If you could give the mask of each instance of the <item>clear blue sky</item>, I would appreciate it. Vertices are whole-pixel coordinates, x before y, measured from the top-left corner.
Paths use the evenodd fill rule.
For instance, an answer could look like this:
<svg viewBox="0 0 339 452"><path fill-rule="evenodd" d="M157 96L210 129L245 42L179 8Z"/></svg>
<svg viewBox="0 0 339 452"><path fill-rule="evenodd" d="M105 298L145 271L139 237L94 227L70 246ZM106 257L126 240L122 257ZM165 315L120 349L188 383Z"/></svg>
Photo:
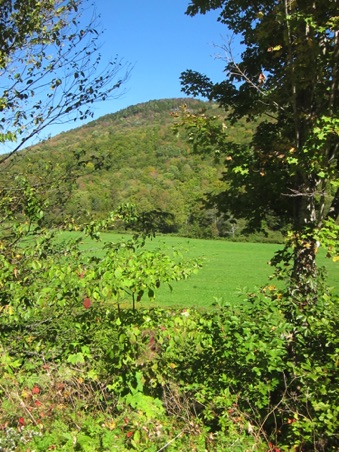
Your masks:
<svg viewBox="0 0 339 452"><path fill-rule="evenodd" d="M96 9L101 16L101 21L105 32L102 38L103 43L102 52L107 59L117 54L134 65L130 79L125 86L126 94L120 99L100 106L99 115L109 113L134 104L154 99L177 97L182 97L179 78L181 72L187 69L195 69L220 81L222 75L223 63L214 57L219 51L214 45L222 43L222 37L227 35L227 28L216 21L217 15L214 11L203 16L190 17L184 14L190 0L148 0L144 1L136 0L119 1L115 0L95 0Z"/></svg>
<svg viewBox="0 0 339 452"><path fill-rule="evenodd" d="M113 113L129 106L155 99L185 97L181 90L179 76L186 69L196 70L205 74L215 81L222 81L225 62L216 56L221 53L220 47L231 35L225 26L216 21L219 14L215 11L189 18L185 13L190 0L93 0L96 12L100 17L100 23L104 32L100 39L101 45L100 51L103 62L112 61L116 55L133 66L129 79L122 87L119 98L94 105L94 119L109 113ZM42 139L82 125L84 122L71 122L65 124L53 125L45 129L39 138ZM11 143L7 143L2 152L11 150Z"/></svg>
<svg viewBox="0 0 339 452"><path fill-rule="evenodd" d="M134 66L129 79L122 88L124 94L117 99L96 105L94 119L109 113L113 113L126 107L151 100L164 98L185 97L181 90L179 76L185 69L192 69L204 73L216 81L222 80L225 63L215 57L221 52L219 47L230 35L226 27L217 21L217 12L213 11L205 15L190 17L184 14L190 0L94 0L96 11L100 16L100 22L104 32L101 38L102 46L100 50L104 61L111 60L117 55ZM63 125L64 129L77 127L82 123L73 123L69 125Z"/></svg>

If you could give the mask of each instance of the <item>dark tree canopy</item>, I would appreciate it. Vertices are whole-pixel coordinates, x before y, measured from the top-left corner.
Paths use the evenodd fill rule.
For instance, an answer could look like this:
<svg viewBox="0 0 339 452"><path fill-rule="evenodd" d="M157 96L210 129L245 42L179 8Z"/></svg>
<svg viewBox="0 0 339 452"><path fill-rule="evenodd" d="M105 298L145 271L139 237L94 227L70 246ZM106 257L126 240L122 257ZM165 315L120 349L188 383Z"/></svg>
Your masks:
<svg viewBox="0 0 339 452"><path fill-rule="evenodd" d="M338 116L339 94L339 31L338 2L330 0L308 1L285 1L192 0L186 11L188 15L204 14L213 9L219 10L219 21L223 23L234 33L240 35L244 49L239 62L232 55L232 41L222 47L225 60L225 81L216 84L205 75L189 70L180 75L185 94L201 95L217 102L226 110L231 121L244 117L259 121L251 145L246 148L234 145L224 144L222 150L226 155L225 179L229 187L216 199L221 208L249 218L254 227L259 227L263 219L272 211L292 224L294 231L299 234L303 231L319 231L328 221L337 219L339 211L338 159L339 145L339 120ZM186 126L197 129L197 123L186 118ZM298 271L307 264L297 264Z"/></svg>

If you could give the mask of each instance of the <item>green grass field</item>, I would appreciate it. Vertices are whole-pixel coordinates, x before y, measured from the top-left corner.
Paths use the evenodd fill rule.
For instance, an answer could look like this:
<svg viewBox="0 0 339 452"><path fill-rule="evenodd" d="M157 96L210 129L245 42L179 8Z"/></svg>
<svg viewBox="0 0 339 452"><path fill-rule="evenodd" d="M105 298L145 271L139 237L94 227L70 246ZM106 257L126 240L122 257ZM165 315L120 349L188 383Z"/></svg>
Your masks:
<svg viewBox="0 0 339 452"><path fill-rule="evenodd" d="M269 276L273 273L273 269L268 263L276 251L282 245L255 243L242 243L217 240L205 240L166 236L158 236L146 245L152 248L159 247L163 250L180 249L184 255L190 258L202 258L203 266L199 273L186 280L172 283L173 292L166 286L161 287L157 293L155 301L148 302L147 298L141 302L145 305L168 307L209 307L217 300L221 300L236 303L244 301L246 292L250 292L269 282ZM326 265L329 275L329 284L339 290L339 265L325 258L324 252L319 252L319 265ZM85 240L83 244L83 249L99 256L102 254L102 245ZM103 241L117 241L124 236L113 233L103 233L102 237Z"/></svg>

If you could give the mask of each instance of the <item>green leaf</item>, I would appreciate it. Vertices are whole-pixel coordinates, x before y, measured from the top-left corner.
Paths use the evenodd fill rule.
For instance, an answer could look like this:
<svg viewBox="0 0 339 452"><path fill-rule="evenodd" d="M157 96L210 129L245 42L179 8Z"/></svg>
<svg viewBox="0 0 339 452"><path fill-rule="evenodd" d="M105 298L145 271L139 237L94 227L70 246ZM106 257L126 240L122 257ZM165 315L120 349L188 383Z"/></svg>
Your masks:
<svg viewBox="0 0 339 452"><path fill-rule="evenodd" d="M68 362L72 364L77 364L84 363L85 361L84 356L81 352L77 352L79 353L69 355L67 359L67 363Z"/></svg>

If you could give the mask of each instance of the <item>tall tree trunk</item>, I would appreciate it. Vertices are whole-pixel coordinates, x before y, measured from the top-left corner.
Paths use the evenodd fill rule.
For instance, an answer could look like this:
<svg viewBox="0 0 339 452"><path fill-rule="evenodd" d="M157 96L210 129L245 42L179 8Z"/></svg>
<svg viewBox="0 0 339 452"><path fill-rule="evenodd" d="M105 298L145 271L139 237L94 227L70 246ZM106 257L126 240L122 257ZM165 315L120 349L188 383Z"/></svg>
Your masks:
<svg viewBox="0 0 339 452"><path fill-rule="evenodd" d="M308 184L304 182L300 184L295 200L294 231L294 257L291 286L293 290L295 290L305 295L305 303L307 303L308 295L312 294L316 297L316 280L317 274L316 255L318 247L314 237L314 233L317 223L317 216L314 196L315 190L315 184L308 182Z"/></svg>

